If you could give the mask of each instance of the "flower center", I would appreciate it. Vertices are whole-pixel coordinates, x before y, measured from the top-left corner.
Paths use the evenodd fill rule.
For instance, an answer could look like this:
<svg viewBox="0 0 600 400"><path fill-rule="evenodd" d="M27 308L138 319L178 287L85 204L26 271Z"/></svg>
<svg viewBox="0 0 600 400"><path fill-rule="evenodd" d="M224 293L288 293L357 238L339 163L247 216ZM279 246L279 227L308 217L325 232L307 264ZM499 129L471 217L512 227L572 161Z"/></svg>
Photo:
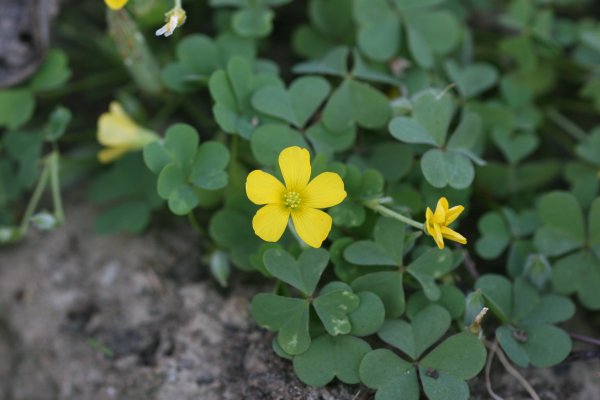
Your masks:
<svg viewBox="0 0 600 400"><path fill-rule="evenodd" d="M294 191L290 192L286 193L288 194L284 194L283 198L285 207L293 209L297 208L300 204L301 200L298 193Z"/></svg>

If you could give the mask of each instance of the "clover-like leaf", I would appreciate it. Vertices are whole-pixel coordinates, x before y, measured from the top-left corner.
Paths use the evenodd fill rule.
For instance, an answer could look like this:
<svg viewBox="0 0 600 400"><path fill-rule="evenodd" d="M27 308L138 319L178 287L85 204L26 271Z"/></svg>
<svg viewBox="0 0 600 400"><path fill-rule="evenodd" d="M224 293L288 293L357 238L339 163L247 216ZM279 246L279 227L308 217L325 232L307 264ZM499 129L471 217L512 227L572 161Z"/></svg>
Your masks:
<svg viewBox="0 0 600 400"><path fill-rule="evenodd" d="M478 221L478 229L482 236L477 240L475 248L476 248L477 254L486 259L496 259L506 248L510 241L510 236L503 215L497 212L488 212L481 217Z"/></svg>
<svg viewBox="0 0 600 400"><path fill-rule="evenodd" d="M436 305L430 305L416 314L411 323L398 319L388 319L378 332L378 336L387 343L401 350L413 359L418 359L422 353L446 333L451 323L451 316L443 307Z"/></svg>
<svg viewBox="0 0 600 400"><path fill-rule="evenodd" d="M536 231L534 239L534 244L541 253L546 255L553 256L564 254L579 247L583 246L585 239L584 223L582 210L575 197L571 193L555 191L545 195L541 199L538 205L540 216L544 226Z"/></svg>
<svg viewBox="0 0 600 400"><path fill-rule="evenodd" d="M505 127L499 126L492 130L492 137L495 143L509 162L513 164L518 163L527 157L535 151L539 145L539 139L535 133L531 132L527 132L513 133Z"/></svg>
<svg viewBox="0 0 600 400"><path fill-rule="evenodd" d="M299 379L307 385L316 386L323 386L330 382L336 376L343 382L350 384L355 384L360 382L359 370L360 364L366 354L371 351L370 345L358 338L350 336L340 336L334 337L326 334L312 341L307 351L294 357L294 369Z"/></svg>
<svg viewBox="0 0 600 400"><path fill-rule="evenodd" d="M500 344L510 359L520 366L526 367L530 364L539 367L549 367L557 364L564 360L571 350L572 343L570 337L561 329L551 325L537 325L533 326L518 326L518 333L506 326L499 327L496 332Z"/></svg>
<svg viewBox="0 0 600 400"><path fill-rule="evenodd" d="M414 366L410 363L400 358L388 349L377 349L367 354L363 359L360 366L360 377L362 382L370 388L378 390L375 399L378 400L418 400L420 395L420 391L417 372Z"/></svg>
<svg viewBox="0 0 600 400"><path fill-rule="evenodd" d="M423 291L416 292L409 299L406 306L406 314L409 319L413 319L417 313L429 305L434 304L444 307L449 312L452 319L456 319L461 317L465 311L466 299L464 293L454 286L442 285L439 286L441 293L440 297L436 301L429 300Z"/></svg>
<svg viewBox="0 0 600 400"><path fill-rule="evenodd" d="M386 318L397 318L404 312L405 306L404 290L402 285L403 277L403 272L391 271L389 272L381 272L371 273L360 277L353 281L351 287L355 293L366 291L376 294L382 301L385 307L386 313Z"/></svg>
<svg viewBox="0 0 600 400"><path fill-rule="evenodd" d="M272 331L279 331L278 337L278 343L285 352L292 355L300 354L307 350L310 345L311 340L308 332L309 310L309 302L306 300L296 299L261 293L255 296L251 305L253 316L258 325Z"/></svg>
<svg viewBox="0 0 600 400"><path fill-rule="evenodd" d="M439 345L420 361L420 366L435 369L439 374L443 373L455 378L463 380L468 380L475 376L482 370L486 360L486 352L485 348L479 339L474 335L467 333L459 333L447 339Z"/></svg>
<svg viewBox="0 0 600 400"><path fill-rule="evenodd" d="M577 296L580 302L587 308L594 310L600 309L600 292L597 287L600 287L600 263L594 254L588 251L580 251L562 258L553 265L552 283L555 289L560 293L567 295L577 292Z"/></svg>
<svg viewBox="0 0 600 400"><path fill-rule="evenodd" d="M201 188L209 190L215 190L220 189L226 186L228 182L228 175L224 170L229 163L229 152L227 148L219 142L214 141L210 141L202 144L198 149L196 153L195 160L192 166L189 179L193 184Z"/></svg>
<svg viewBox="0 0 600 400"><path fill-rule="evenodd" d="M448 185L456 189L464 189L470 186L474 178L474 168L470 160L462 154L450 151L443 151L439 149L433 149L425 153L421 161L421 168L426 179L433 187L442 188Z"/></svg>
<svg viewBox="0 0 600 400"><path fill-rule="evenodd" d="M358 309L360 300L358 296L349 291L340 289L318 297L313 301L313 305L319 317L330 335L335 336L339 334L348 334L351 329L350 321L348 315Z"/></svg>
<svg viewBox="0 0 600 400"><path fill-rule="evenodd" d="M297 131L283 125L269 124L260 127L252 134L251 145L252 151L256 159L263 165L273 165L277 160L281 152L286 148L296 146L303 148L309 147L302 135Z"/></svg>
<svg viewBox="0 0 600 400"><path fill-rule="evenodd" d="M486 274L478 279L475 284L475 289L481 289L486 299L486 302L491 311L503 322L508 323L512 314L513 306L513 296L512 283L506 278L500 275L494 274Z"/></svg>
<svg viewBox="0 0 600 400"><path fill-rule="evenodd" d="M385 308L379 297L370 292L362 292L357 294L359 298L359 307L353 312L348 315L351 326L350 334L356 336L368 336L378 331L384 323L385 315Z"/></svg>
<svg viewBox="0 0 600 400"><path fill-rule="evenodd" d="M291 254L282 249L270 249L265 252L263 258L264 264L268 272L279 279L295 287L303 293L308 296L312 295L321 276L329 261L329 253L325 250L321 248L312 248L304 251L299 257L297 261Z"/></svg>
<svg viewBox="0 0 600 400"><path fill-rule="evenodd" d="M495 86L499 78L498 70L491 64L483 62L473 63L463 68L454 61L449 59L445 64L446 71L449 76L457 85L463 97L468 98L474 97Z"/></svg>
<svg viewBox="0 0 600 400"><path fill-rule="evenodd" d="M320 105L327 97L330 91L330 85L324 78L312 76L305 76L297 79L292 83L287 91L283 88L279 86L267 86L255 92L252 98L252 104L255 109L264 113L284 120L292 124L298 128L302 128Z"/></svg>

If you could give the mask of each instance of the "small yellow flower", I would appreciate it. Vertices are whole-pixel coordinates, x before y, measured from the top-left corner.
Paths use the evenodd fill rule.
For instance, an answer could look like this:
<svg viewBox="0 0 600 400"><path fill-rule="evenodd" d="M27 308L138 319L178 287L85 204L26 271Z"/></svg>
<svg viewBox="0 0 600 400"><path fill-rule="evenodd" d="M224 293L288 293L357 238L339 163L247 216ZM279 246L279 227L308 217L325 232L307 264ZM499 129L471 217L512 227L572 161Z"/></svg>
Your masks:
<svg viewBox="0 0 600 400"><path fill-rule="evenodd" d="M253 203L266 206L259 209L253 220L253 227L256 234L262 239L269 242L276 242L282 236L291 215L296 231L302 240L312 247L319 248L330 232L333 221L329 215L317 209L331 207L341 203L346 196L344 189L344 183L337 173L325 172L319 175L309 183L311 173L310 156L307 150L296 147L289 147L281 152L279 158L279 163L286 186L273 176L260 170L255 170L248 175L246 185L247 195Z"/></svg>
<svg viewBox="0 0 600 400"><path fill-rule="evenodd" d="M105 0L106 5L110 8L114 10L118 10L124 7L128 1L129 0Z"/></svg>
<svg viewBox="0 0 600 400"><path fill-rule="evenodd" d="M175 7L165 14L166 18L166 23L163 27L156 31L156 36L164 35L166 37L172 35L175 29L180 26L185 22L186 18L186 13L182 8Z"/></svg>
<svg viewBox="0 0 600 400"><path fill-rule="evenodd" d="M461 214L464 209L464 206L456 206L449 209L449 205L446 198L442 197L437 204L435 213L434 214L428 206L426 213L426 224L425 224L427 231L434 239L439 248L443 249L444 245L443 238L449 239L458 242L462 244L466 244L466 239L458 233L447 227L449 225Z"/></svg>
<svg viewBox="0 0 600 400"><path fill-rule="evenodd" d="M101 150L98 154L98 158L101 163L109 163L118 159L128 152L144 148L149 143L158 140L159 136L154 132L139 126L124 110L118 102L112 102L110 105L110 111L101 115L98 121L97 141L108 148Z"/></svg>

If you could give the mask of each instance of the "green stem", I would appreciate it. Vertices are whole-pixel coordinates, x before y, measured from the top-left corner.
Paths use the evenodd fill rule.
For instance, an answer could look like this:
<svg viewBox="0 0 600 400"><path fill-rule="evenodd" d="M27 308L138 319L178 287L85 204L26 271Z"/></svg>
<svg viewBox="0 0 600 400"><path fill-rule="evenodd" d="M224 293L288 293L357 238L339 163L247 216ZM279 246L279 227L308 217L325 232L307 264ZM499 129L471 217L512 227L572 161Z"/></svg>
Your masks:
<svg viewBox="0 0 600 400"><path fill-rule="evenodd" d="M44 168L36 186L33 193L25 212L19 228L22 236L27 232L30 222L30 220L38 206L40 200L48 181L50 173L50 164L46 158L44 165Z"/></svg>
<svg viewBox="0 0 600 400"><path fill-rule="evenodd" d="M60 187L59 170L59 161L60 163L59 152L55 151L49 155L47 161L50 165L50 182L51 188L54 207L54 214L57 219L59 225L63 224L65 220Z"/></svg>
<svg viewBox="0 0 600 400"><path fill-rule="evenodd" d="M574 123L562 114L558 112L555 108L549 107L546 111L547 117L569 134L575 139L582 142L587 142L589 139L587 133Z"/></svg>
<svg viewBox="0 0 600 400"><path fill-rule="evenodd" d="M202 228L192 211L191 210L188 214L188 218L193 228L199 233L205 237L209 237L208 233Z"/></svg>
<svg viewBox="0 0 600 400"><path fill-rule="evenodd" d="M362 202L362 204L372 209L372 210L388 217L394 218L398 220L414 227L421 230L424 230L424 224L420 223L402 215L380 204L373 201L368 202Z"/></svg>
<svg viewBox="0 0 600 400"><path fill-rule="evenodd" d="M182 7L182 0L175 0L175 8L181 9Z"/></svg>

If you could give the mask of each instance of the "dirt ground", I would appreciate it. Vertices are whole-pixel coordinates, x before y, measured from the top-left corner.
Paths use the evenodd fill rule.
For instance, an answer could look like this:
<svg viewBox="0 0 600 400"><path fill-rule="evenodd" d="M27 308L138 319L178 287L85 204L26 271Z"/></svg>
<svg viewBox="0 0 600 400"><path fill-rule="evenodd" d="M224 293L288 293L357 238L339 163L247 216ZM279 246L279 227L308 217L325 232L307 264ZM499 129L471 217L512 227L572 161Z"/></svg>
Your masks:
<svg viewBox="0 0 600 400"><path fill-rule="evenodd" d="M91 226L96 210L87 204L83 197L67 204L68 225L52 233L31 232L26 242L0 250L0 400L107 400L111 399L206 400L349 400L372 399L365 387L344 385L336 381L325 388L309 388L296 379L290 361L277 358L270 349L272 334L259 328L253 322L248 308L253 294L270 289L268 283L236 270L229 289L220 289L202 263L201 238L185 224L155 227L140 236L120 235L109 237L94 236ZM600 400L600 361L568 363L552 369L521 370L544 400ZM498 363L492 370L494 390L506 400L529 399L513 377L504 373ZM489 399L482 377L471 380L472 399Z"/></svg>

